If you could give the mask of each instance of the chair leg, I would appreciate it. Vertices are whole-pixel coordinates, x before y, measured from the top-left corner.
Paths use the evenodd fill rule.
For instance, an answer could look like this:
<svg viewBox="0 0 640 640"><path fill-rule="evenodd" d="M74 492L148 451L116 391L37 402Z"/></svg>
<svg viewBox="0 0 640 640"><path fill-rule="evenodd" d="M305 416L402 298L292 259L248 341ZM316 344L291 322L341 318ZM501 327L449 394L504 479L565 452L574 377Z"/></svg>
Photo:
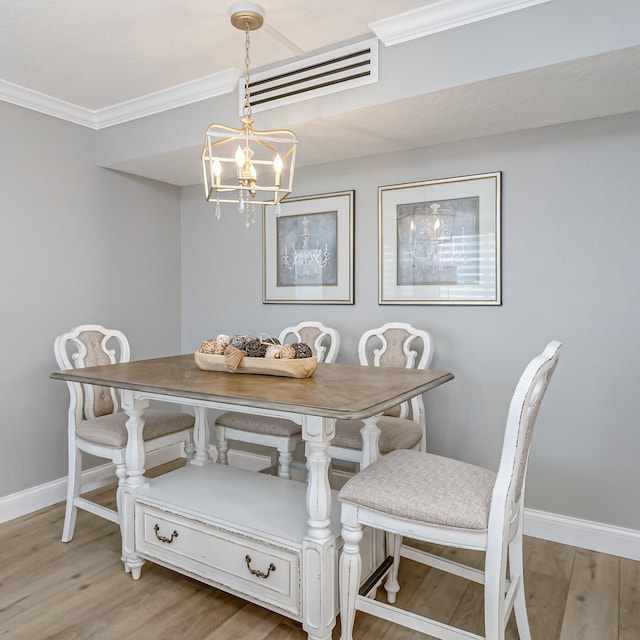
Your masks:
<svg viewBox="0 0 640 640"><path fill-rule="evenodd" d="M125 462L118 462L114 459L115 468L115 472L118 479L118 487L116 493L116 508L118 516L118 521L122 531L122 514L123 512L120 487L127 480L127 471ZM124 536L121 532L122 544L123 544L122 549L121 560L124 565L126 573L130 573L130 568L126 560L124 545Z"/></svg>
<svg viewBox="0 0 640 640"><path fill-rule="evenodd" d="M400 555L400 550L403 539L401 535L394 534L387 532L387 553L393 556L393 564L389 572L386 580L384 586L387 596L387 603L394 604L396 600L396 596L400 589L398 578Z"/></svg>
<svg viewBox="0 0 640 640"><path fill-rule="evenodd" d="M506 620L504 619L505 597L506 561L507 551L499 540L496 544L488 543L485 559L484 611L485 615L485 638L493 640L505 640L505 632Z"/></svg>
<svg viewBox="0 0 640 640"><path fill-rule="evenodd" d="M358 594L361 577L362 563L359 548L359 544L363 534L362 528L357 523L354 527L343 525L342 534L344 544L340 562L340 573L339 580L340 594L341 640L352 640L352 635L356 609L356 598Z"/></svg>
<svg viewBox="0 0 640 640"><path fill-rule="evenodd" d="M278 449L278 476L287 479L291 479L291 465L293 458L293 453L288 450L282 450Z"/></svg>
<svg viewBox="0 0 640 640"><path fill-rule="evenodd" d="M512 579L519 579L519 586L514 599L514 612L519 636L520 640L531 640L531 636L527 613L524 586L523 548L521 535L517 534L511 542L509 546L509 559L510 575Z"/></svg>
<svg viewBox="0 0 640 640"><path fill-rule="evenodd" d="M229 443L226 439L224 429L216 428L217 453L218 453L217 463L219 464L228 465L228 459L227 455L229 448Z"/></svg>
<svg viewBox="0 0 640 640"><path fill-rule="evenodd" d="M184 444L184 454L187 461L188 462L194 459L195 453L195 445L192 437L188 437Z"/></svg>
<svg viewBox="0 0 640 640"><path fill-rule="evenodd" d="M127 478L127 473L126 464L123 462L115 462L115 472L118 479L118 486L123 485ZM121 518L122 511L122 507L120 503L120 493L118 490L116 493L116 508L119 518Z"/></svg>
<svg viewBox="0 0 640 640"><path fill-rule="evenodd" d="M69 448L69 467L65 515L62 538L62 542L68 542L72 540L76 523L77 509L74 502L80 493L81 469L81 453L74 443L70 441Z"/></svg>

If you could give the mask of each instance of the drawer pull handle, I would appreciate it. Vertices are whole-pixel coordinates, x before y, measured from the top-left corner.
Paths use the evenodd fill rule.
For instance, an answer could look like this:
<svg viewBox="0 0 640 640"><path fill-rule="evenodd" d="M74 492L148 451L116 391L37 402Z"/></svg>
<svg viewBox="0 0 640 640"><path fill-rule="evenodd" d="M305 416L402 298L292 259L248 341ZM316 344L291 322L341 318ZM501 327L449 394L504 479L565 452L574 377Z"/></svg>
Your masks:
<svg viewBox="0 0 640 640"><path fill-rule="evenodd" d="M175 529L170 537L166 537L159 534L159 530L160 528L158 524L154 524L154 530L155 534L158 540L164 543L170 544L173 540L173 539L178 537L178 533Z"/></svg>
<svg viewBox="0 0 640 640"><path fill-rule="evenodd" d="M245 561L247 565L249 572L257 577L265 579L269 577L270 573L276 571L276 567L274 563L270 563L268 569L266 573L264 573L259 570L251 568L250 564L252 560L248 553L245 557Z"/></svg>

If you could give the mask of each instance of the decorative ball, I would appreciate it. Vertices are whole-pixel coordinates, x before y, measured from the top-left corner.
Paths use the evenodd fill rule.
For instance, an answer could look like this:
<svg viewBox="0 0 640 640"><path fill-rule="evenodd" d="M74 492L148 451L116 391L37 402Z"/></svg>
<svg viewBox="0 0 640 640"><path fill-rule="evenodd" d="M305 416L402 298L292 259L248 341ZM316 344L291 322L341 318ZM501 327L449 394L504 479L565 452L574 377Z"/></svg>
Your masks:
<svg viewBox="0 0 640 640"><path fill-rule="evenodd" d="M281 344L278 338L272 337L265 337L261 339L264 343L272 345L279 345Z"/></svg>
<svg viewBox="0 0 640 640"><path fill-rule="evenodd" d="M224 355L225 350L228 345L226 345L222 343L216 341L216 345L213 352L216 355Z"/></svg>
<svg viewBox="0 0 640 640"><path fill-rule="evenodd" d="M230 336L226 334L219 334L216 338L216 342L217 342L225 347L229 345L230 340Z"/></svg>
<svg viewBox="0 0 640 640"><path fill-rule="evenodd" d="M199 352L207 354L211 354L215 353L215 351L217 344L216 340L210 339L203 341L200 347Z"/></svg>
<svg viewBox="0 0 640 640"><path fill-rule="evenodd" d="M245 349L249 357L264 357L266 353L268 345L266 343L262 343L259 339L255 338L251 338L246 341Z"/></svg>
<svg viewBox="0 0 640 640"><path fill-rule="evenodd" d="M265 358L269 358L273 359L280 358L281 345L277 345L268 345L265 352Z"/></svg>
<svg viewBox="0 0 640 640"><path fill-rule="evenodd" d="M235 335L230 338L229 344L237 349L246 350L247 336Z"/></svg>
<svg viewBox="0 0 640 640"><path fill-rule="evenodd" d="M312 357L313 354L311 348L305 343L293 343L291 346L295 349L295 358L307 358Z"/></svg>
<svg viewBox="0 0 640 640"><path fill-rule="evenodd" d="M294 347L290 344L281 345L280 356L278 356L282 359L294 359L296 356L296 352Z"/></svg>

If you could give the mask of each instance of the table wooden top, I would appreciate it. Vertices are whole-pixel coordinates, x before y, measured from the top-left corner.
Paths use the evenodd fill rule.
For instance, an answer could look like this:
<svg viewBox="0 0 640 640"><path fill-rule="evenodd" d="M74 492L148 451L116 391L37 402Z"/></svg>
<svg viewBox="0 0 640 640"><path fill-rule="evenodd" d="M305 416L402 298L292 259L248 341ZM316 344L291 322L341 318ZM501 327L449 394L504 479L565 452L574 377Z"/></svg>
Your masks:
<svg viewBox="0 0 640 640"><path fill-rule="evenodd" d="M106 386L146 393L283 411L342 419L359 419L378 414L391 407L453 379L453 374L445 371L421 370L336 364L319 364L313 376L301 379L275 376L206 371L198 369L193 353L124 363L61 371L50 374L54 379Z"/></svg>

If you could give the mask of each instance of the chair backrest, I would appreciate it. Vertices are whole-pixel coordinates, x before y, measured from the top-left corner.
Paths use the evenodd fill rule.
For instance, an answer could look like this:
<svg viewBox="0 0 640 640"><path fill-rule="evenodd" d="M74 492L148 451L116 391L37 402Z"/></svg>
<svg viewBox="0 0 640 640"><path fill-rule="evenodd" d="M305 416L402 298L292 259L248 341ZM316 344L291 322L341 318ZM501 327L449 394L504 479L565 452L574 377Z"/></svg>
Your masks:
<svg viewBox="0 0 640 640"><path fill-rule="evenodd" d="M541 403L557 365L561 343L553 340L546 347L542 353L534 358L525 369L516 387L509 406L501 458L492 498L490 524L500 528L507 526L509 521L521 512L527 466L533 430Z"/></svg>
<svg viewBox="0 0 640 640"><path fill-rule="evenodd" d="M129 361L130 357L129 343L123 333L117 330L111 330L95 324L89 324L78 326L56 338L54 346L54 352L58 366L62 369L82 368ZM83 419L93 418L117 412L119 408L118 398L113 388L68 382L71 398L70 412L74 415L76 425Z"/></svg>
<svg viewBox="0 0 640 640"><path fill-rule="evenodd" d="M363 333L359 341L358 350L360 364L364 366L381 366L401 368L428 369L433 358L433 342L431 336L426 330L418 329L407 323L399 322L388 322L377 328L369 330ZM409 417L423 426L423 443L426 429L425 423L424 408L422 396L417 396L409 402L405 402L387 411L384 415L393 415L405 418Z"/></svg>
<svg viewBox="0 0 640 640"><path fill-rule="evenodd" d="M319 322L315 321L306 321L293 326L283 329L279 337L280 343L291 342L292 335L296 342L302 342L309 345L318 362L335 363L340 347L340 334L336 329L326 326Z"/></svg>

